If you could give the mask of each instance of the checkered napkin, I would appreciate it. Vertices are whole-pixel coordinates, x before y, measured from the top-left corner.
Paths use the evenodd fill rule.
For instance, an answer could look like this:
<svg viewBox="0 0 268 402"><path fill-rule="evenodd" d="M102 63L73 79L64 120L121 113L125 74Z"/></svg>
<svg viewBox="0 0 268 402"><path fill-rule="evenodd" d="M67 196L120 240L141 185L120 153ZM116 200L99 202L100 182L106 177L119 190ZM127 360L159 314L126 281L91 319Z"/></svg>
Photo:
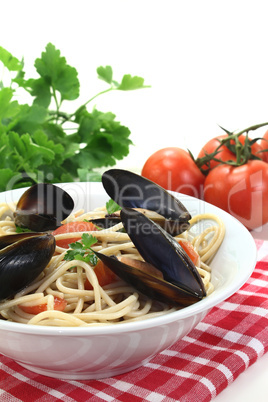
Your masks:
<svg viewBox="0 0 268 402"><path fill-rule="evenodd" d="M197 402L210 401L230 384L245 370L268 350L268 242L256 240L258 251L258 261L252 275L245 285L235 294L211 310L209 314L185 337L166 350L152 358L146 365L134 371L108 379L87 381L67 381L50 378L30 372L4 356L0 356L0 401L37 401L41 402L60 401L70 402L77 401L115 401L190 402Z"/></svg>

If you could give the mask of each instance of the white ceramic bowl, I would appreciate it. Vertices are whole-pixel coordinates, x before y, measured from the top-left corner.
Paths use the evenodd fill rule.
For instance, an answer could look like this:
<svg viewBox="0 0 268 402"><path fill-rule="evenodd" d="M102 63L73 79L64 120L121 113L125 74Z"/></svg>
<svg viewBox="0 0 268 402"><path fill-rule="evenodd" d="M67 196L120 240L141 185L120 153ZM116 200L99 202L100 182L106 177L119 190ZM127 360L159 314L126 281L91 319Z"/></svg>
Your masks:
<svg viewBox="0 0 268 402"><path fill-rule="evenodd" d="M192 215L205 212L215 213L223 219L226 227L226 235L220 249L212 262L212 281L215 286L215 291L209 296L196 304L175 312L159 317L137 322L119 324L114 326L73 328L32 326L0 320L0 353L14 360L24 367L37 373L57 378L78 380L95 379L114 376L134 369L146 363L153 356L167 348L184 336L201 321L211 308L235 293L247 280L253 271L256 260L256 247L252 237L242 224L225 212L211 205L197 199L183 195L178 195L180 199L188 209ZM76 208L82 207L87 210L104 205L108 198L100 183L68 183L60 185L75 199ZM0 201L16 201L25 190L21 189L0 194Z"/></svg>

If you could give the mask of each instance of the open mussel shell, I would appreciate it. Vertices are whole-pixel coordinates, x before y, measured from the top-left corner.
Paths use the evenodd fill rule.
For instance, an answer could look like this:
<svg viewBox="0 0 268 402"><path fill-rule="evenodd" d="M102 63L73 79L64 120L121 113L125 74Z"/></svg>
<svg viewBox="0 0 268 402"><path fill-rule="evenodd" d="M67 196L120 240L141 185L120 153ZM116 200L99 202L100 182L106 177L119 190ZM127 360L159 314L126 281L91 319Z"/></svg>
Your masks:
<svg viewBox="0 0 268 402"><path fill-rule="evenodd" d="M126 282L130 284L139 291L149 298L164 302L170 305L185 307L195 303L201 299L195 295L168 282L160 278L158 278L124 263L123 263L113 256L109 256L96 252L95 253L98 258L102 260L104 264L110 268L115 274Z"/></svg>
<svg viewBox="0 0 268 402"><path fill-rule="evenodd" d="M23 240L30 237L34 237L38 236L45 235L44 233L34 232L25 232L23 233L18 233L6 235L0 237L0 250L21 240Z"/></svg>
<svg viewBox="0 0 268 402"><path fill-rule="evenodd" d="M173 235L179 234L188 229L189 225L188 221L191 219L191 215L182 203L159 185L135 173L120 169L111 169L103 173L102 177L102 181L104 188L109 196L119 205L122 207L147 209L155 212L165 218L157 222L167 231Z"/></svg>
<svg viewBox="0 0 268 402"><path fill-rule="evenodd" d="M152 298L168 302L170 304L174 304L183 306L187 306L201 300L206 294L202 280L196 268L184 250L175 239L157 224L138 211L124 207L121 212L121 219L125 229L134 244L144 260L152 265L163 273L163 280L126 264L124 264L113 257L105 256L99 253L97 255L115 274L132 285L138 290Z"/></svg>
<svg viewBox="0 0 268 402"><path fill-rule="evenodd" d="M5 242L7 245L0 250L0 301L10 298L23 289L36 279L48 264L54 253L55 249L55 238L51 234L27 233L3 236L1 239L3 246Z"/></svg>
<svg viewBox="0 0 268 402"><path fill-rule="evenodd" d="M127 233L143 258L162 272L165 280L172 283L201 298L205 296L205 292L202 280L195 266L187 254L175 239L158 225L136 210L125 208L121 210L121 219Z"/></svg>
<svg viewBox="0 0 268 402"><path fill-rule="evenodd" d="M61 222L69 216L74 207L74 202L71 196L65 191L59 187L52 184L43 183L39 183L34 185L24 192L18 202L16 210L14 214L15 224L20 227L25 227L33 231L40 232L50 230L54 230L61 225Z"/></svg>

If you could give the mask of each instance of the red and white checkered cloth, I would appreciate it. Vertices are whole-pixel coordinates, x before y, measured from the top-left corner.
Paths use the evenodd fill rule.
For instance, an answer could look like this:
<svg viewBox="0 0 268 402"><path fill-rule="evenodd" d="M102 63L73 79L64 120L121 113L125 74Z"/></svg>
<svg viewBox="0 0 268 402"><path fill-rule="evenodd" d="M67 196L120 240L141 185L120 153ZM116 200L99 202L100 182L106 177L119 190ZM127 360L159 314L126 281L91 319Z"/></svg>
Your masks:
<svg viewBox="0 0 268 402"><path fill-rule="evenodd" d="M268 350L268 241L256 240L258 251L258 262L252 275L245 285L235 294L217 306L186 336L171 347L154 357L146 365L131 372L108 379L85 381L69 381L54 379L30 372L4 356L0 356L0 401L37 401L41 402L52 401L63 401L67 402L80 401L120 401L183 402L197 402L210 401L230 384L245 370Z"/></svg>

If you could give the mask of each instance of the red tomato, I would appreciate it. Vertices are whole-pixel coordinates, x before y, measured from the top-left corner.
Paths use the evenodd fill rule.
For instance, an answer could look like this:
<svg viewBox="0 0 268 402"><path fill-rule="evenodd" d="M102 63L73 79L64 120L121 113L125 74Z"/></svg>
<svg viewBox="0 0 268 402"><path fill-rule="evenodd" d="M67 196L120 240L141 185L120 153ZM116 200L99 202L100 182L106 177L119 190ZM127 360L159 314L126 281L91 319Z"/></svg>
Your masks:
<svg viewBox="0 0 268 402"><path fill-rule="evenodd" d="M99 260L94 268L94 271L98 279L99 284L103 287L104 286L114 282L117 280L117 277L112 270L111 270L100 260ZM93 288L89 281L86 278L85 285L85 289L88 290L92 290Z"/></svg>
<svg viewBox="0 0 268 402"><path fill-rule="evenodd" d="M229 137L227 134L224 134L213 138L207 142L199 153L197 158L201 158L205 156L205 154L210 154L214 152L220 144L219 140ZM236 161L236 155L223 144L218 151L217 155L215 155L215 158L219 159L224 162L229 161ZM262 150L262 146L256 142L251 146L251 150L252 154L257 156L263 160L266 158L260 151ZM246 135L239 135L239 141L243 146L245 143ZM218 165L220 162L212 160L210 162L210 169L211 169ZM204 164L201 168L207 171L208 167ZM231 140L231 144L235 144L233 140Z"/></svg>
<svg viewBox="0 0 268 402"><path fill-rule="evenodd" d="M59 234L78 232L82 232L93 231L97 230L96 226L91 222L81 221L82 222L77 221L75 222L70 222L61 226L51 233L55 236ZM77 237L73 238L69 238L56 240L56 245L60 247L67 248L69 248L69 244L77 241L81 239L81 237Z"/></svg>
<svg viewBox="0 0 268 402"><path fill-rule="evenodd" d="M47 304L45 303L46 304L41 304L32 306L28 306L20 305L18 306L26 313L36 315L42 312L47 311ZM64 311L65 308L67 304L66 300L56 297L54 299L54 310L60 311Z"/></svg>
<svg viewBox="0 0 268 402"><path fill-rule="evenodd" d="M205 201L217 206L231 214L249 229L253 229L263 225L268 222L268 164L263 161L255 160L249 160L246 164L236 167L228 165L220 165L211 170L205 180L204 195Z"/></svg>
<svg viewBox="0 0 268 402"><path fill-rule="evenodd" d="M188 241L182 240L178 238L177 240L184 250L188 255L194 264L195 266L199 266L200 257L199 255L195 250L192 244Z"/></svg>
<svg viewBox="0 0 268 402"><path fill-rule="evenodd" d="M203 191L204 176L199 169L187 151L176 147L167 147L169 148L164 148L157 151L148 158L143 167L141 175L166 189L197 197L200 197Z"/></svg>
<svg viewBox="0 0 268 402"><path fill-rule="evenodd" d="M198 159L203 157L207 154L210 154L214 152L220 144L219 140L227 137L227 133L223 135L219 136L213 138L207 142L201 150L198 155ZM218 153L215 157L223 161L236 160L236 157L224 144L220 149ZM218 165L220 163L211 159L210 163L210 167L211 169ZM201 168L205 170L209 168L205 165L204 164Z"/></svg>
<svg viewBox="0 0 268 402"><path fill-rule="evenodd" d="M268 160L268 129L263 136L263 138L259 143L263 150L267 150L267 151L266 151L262 153L261 152L262 157L265 162L268 162Z"/></svg>

